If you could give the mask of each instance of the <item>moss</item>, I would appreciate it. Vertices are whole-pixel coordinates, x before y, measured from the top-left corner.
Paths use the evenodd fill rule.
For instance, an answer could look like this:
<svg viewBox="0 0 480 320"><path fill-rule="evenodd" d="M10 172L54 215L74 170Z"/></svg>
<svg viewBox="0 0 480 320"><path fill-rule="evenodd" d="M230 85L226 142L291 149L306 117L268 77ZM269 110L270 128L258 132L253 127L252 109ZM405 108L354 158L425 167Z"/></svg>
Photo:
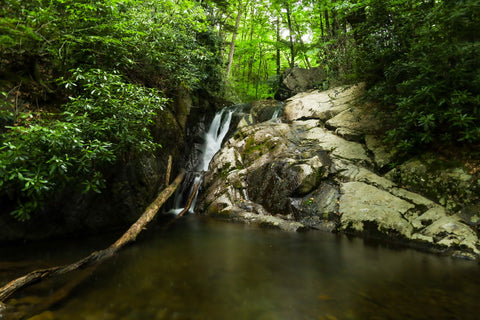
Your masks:
<svg viewBox="0 0 480 320"><path fill-rule="evenodd" d="M232 163L228 162L226 163L225 163L222 169L219 173L219 177L220 176L222 180L225 180L230 172L231 164Z"/></svg>

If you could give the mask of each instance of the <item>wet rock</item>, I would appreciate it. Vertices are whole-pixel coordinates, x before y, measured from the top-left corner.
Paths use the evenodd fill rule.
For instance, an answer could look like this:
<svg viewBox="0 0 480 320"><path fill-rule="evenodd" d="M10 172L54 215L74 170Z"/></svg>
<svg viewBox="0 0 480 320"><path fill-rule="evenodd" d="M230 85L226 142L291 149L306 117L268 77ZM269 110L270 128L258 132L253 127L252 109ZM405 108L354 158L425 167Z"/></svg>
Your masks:
<svg viewBox="0 0 480 320"><path fill-rule="evenodd" d="M283 108L283 103L279 101L275 100L260 100L252 103L251 114L257 123L267 121L272 119L281 115L281 112Z"/></svg>
<svg viewBox="0 0 480 320"><path fill-rule="evenodd" d="M461 222L457 216L445 216L435 221L421 232L422 235L432 238L434 243L437 245L451 249L467 249L477 255L480 253L477 234L469 227Z"/></svg>
<svg viewBox="0 0 480 320"><path fill-rule="evenodd" d="M375 134L379 127L362 106L358 106L358 96L363 91L361 85L340 87L323 92L315 91L297 94L286 103L283 119L286 123L268 121L240 128L214 158L204 182L205 191L199 201L199 206L206 213L238 221L291 231L313 228L334 232L340 231L364 236L397 240L463 257L480 258L480 244L476 229L480 224L478 212L479 203L473 195L478 195L477 183L474 177L462 168L438 166L438 161L413 159L402 164L396 164L395 151L387 149ZM453 206L442 200L443 194L462 211L452 211ZM385 169L395 165L396 169L384 175ZM347 135L338 131L343 128L352 131ZM435 188L433 193L429 194L427 186Z"/></svg>
<svg viewBox="0 0 480 320"><path fill-rule="evenodd" d="M294 202L297 209L299 220L304 224L316 227L318 224L322 224L326 220L335 220L336 216L338 216L338 207L340 194L338 185L328 181L322 181L322 183L312 192Z"/></svg>
<svg viewBox="0 0 480 320"><path fill-rule="evenodd" d="M260 215L244 211L233 211L231 214L231 218L235 221L259 225L261 227L269 229L277 229L285 231L294 232L301 231L306 229L302 223L294 221L290 221L274 216Z"/></svg>

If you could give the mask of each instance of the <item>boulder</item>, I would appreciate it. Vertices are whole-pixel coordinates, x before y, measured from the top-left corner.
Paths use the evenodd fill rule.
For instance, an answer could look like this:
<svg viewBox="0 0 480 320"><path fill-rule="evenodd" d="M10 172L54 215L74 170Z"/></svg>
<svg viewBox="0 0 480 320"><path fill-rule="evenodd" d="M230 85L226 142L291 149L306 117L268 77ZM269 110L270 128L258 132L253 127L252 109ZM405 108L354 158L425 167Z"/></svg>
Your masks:
<svg viewBox="0 0 480 320"><path fill-rule="evenodd" d="M364 88L364 84L357 84L355 85L351 85L338 87L325 91L316 90L309 92L303 92L296 95L287 100L285 106L283 119L288 122L298 120L317 119L324 122L334 117L340 113L348 109L361 94Z"/></svg>
<svg viewBox="0 0 480 320"><path fill-rule="evenodd" d="M378 118L374 116L371 110L363 105L358 105L354 107L353 106L341 112L332 118L329 119L325 124L328 129L335 132L336 134L345 139L351 141L363 141L366 134L374 134L382 130L382 126Z"/></svg>
<svg viewBox="0 0 480 320"><path fill-rule="evenodd" d="M420 193L444 206L448 209L457 212L462 212L465 217L474 212L480 202L480 180L472 174L469 171L464 165L448 159L438 157L432 154L425 154L421 157L414 158L398 165L387 173L385 176L399 184L403 185L416 192Z"/></svg>
<svg viewBox="0 0 480 320"><path fill-rule="evenodd" d="M312 89L322 87L323 83L326 79L326 72L322 68L318 67L308 69L296 67L290 68L285 71L282 76L282 81L278 91L275 95L275 99L280 100L284 100L298 93L306 91Z"/></svg>

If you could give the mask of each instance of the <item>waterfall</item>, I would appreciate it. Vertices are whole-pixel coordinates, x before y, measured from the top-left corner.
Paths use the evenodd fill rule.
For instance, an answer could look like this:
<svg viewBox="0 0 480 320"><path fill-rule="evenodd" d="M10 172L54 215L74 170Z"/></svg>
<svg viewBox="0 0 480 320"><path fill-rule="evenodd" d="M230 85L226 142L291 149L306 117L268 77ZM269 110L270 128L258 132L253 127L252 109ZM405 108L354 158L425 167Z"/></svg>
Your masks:
<svg viewBox="0 0 480 320"><path fill-rule="evenodd" d="M279 106L275 107L273 114L270 120L274 120L279 118L283 112L284 104L282 101Z"/></svg>
<svg viewBox="0 0 480 320"><path fill-rule="evenodd" d="M208 131L204 135L204 143L201 149L202 154L199 162L194 171L194 177L193 182L189 189L186 199L183 198L184 194L182 193L177 194L175 201L175 208L169 211L172 213L177 214L181 212L184 208L188 199L191 198L195 185L201 183L202 175L204 171L207 171L210 163L215 154L220 150L223 140L228 132L234 111L236 111L232 108L224 108L217 112L209 127ZM193 195L195 198L189 210L191 214L194 210L196 200L197 194ZM190 179L185 181L192 181Z"/></svg>
<svg viewBox="0 0 480 320"><path fill-rule="evenodd" d="M203 154L202 159L198 168L200 172L208 170L209 164L213 157L218 151L221 147L222 142L228 131L234 110L227 110L224 108L216 114L212 122L208 131L205 135L205 142L203 148ZM224 116L225 112L227 114Z"/></svg>

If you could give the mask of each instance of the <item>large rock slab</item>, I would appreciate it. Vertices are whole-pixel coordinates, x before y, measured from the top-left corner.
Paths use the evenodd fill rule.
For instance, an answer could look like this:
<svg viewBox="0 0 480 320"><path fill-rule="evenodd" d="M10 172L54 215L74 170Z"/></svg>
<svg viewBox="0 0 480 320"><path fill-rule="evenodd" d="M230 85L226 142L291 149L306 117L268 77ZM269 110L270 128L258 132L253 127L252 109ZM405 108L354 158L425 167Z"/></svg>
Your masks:
<svg viewBox="0 0 480 320"><path fill-rule="evenodd" d="M303 92L296 95L286 101L283 117L285 121L290 121L310 119L318 119L325 122L343 111L347 110L351 105L351 103L357 99L363 90L364 86L360 84L360 85L343 86L325 91L320 91L316 90L311 92Z"/></svg>
<svg viewBox="0 0 480 320"><path fill-rule="evenodd" d="M358 163L371 164L371 160L367 154L365 149L363 145L359 143L345 140L332 133L324 128L317 127L307 131L303 138L306 140L311 140L318 144L323 149L331 152L331 154L338 158L346 159Z"/></svg>
<svg viewBox="0 0 480 320"><path fill-rule="evenodd" d="M364 232L380 234L387 236L402 237L408 239L412 235L413 227L405 217L409 210L416 208L413 204L397 197L388 192L362 182L353 181L351 182L343 183L341 187L341 194L339 210L342 228L344 230L352 230L359 233Z"/></svg>
<svg viewBox="0 0 480 320"><path fill-rule="evenodd" d="M356 141L363 141L366 134L374 134L378 132L383 128L379 118L376 117L372 111L372 107L370 106L358 104L354 107L351 107L341 112L337 115L325 122L328 129L333 131L338 135L347 140Z"/></svg>
<svg viewBox="0 0 480 320"><path fill-rule="evenodd" d="M247 223L254 223L264 227L295 231L311 228L410 243L413 246L451 254L461 257L476 259L480 258L480 243L477 230L480 221L471 200L468 208L455 213L439 199L418 191L422 182L431 185L446 180L451 192L453 181L466 190L477 183L473 176L466 171L455 168L433 172L423 162L415 160L408 161L385 175L380 173L397 162L394 151L386 148L376 134L379 126L358 101L363 87L359 85L341 87L322 92L316 91L301 93L290 99L284 108L283 123L269 121L240 127L213 159L204 182L204 192L198 204L204 213ZM354 133L348 136L338 130L343 128ZM402 180L402 176L412 180Z"/></svg>

